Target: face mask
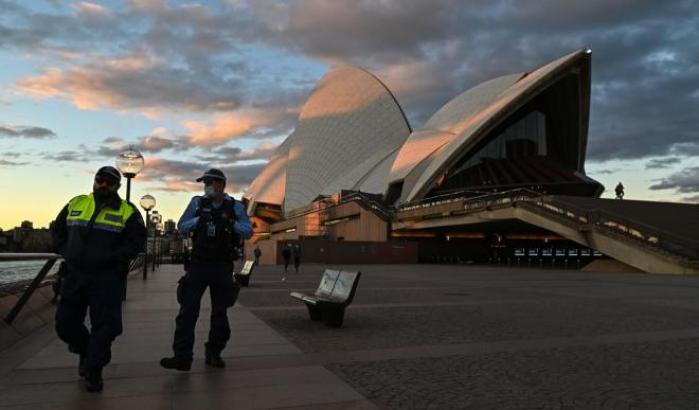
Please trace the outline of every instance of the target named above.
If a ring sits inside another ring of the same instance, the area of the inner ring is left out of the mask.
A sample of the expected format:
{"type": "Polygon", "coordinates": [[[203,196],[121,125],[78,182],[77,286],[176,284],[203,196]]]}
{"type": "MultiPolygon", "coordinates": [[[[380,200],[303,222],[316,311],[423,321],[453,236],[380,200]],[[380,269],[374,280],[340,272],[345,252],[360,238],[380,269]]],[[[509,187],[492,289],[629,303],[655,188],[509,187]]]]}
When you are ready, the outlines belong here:
{"type": "Polygon", "coordinates": [[[211,198],[212,198],[216,195],[215,190],[213,186],[209,185],[210,186],[206,186],[204,192],[206,197],[211,198]]]}

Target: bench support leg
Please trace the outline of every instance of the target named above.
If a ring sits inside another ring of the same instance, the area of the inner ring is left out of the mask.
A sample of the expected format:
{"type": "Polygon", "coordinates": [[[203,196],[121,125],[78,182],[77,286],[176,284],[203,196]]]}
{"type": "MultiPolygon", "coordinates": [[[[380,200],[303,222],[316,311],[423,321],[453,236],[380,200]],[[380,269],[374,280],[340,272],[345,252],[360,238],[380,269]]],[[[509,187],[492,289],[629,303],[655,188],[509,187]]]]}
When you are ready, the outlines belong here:
{"type": "Polygon", "coordinates": [[[344,315],[345,308],[338,306],[328,306],[323,308],[322,313],[322,320],[325,325],[329,327],[337,328],[341,327],[343,323],[344,315]]]}
{"type": "Polygon", "coordinates": [[[236,282],[237,282],[243,287],[247,287],[249,284],[249,275],[234,275],[235,277],[236,282]]]}
{"type": "Polygon", "coordinates": [[[308,310],[310,318],[313,321],[317,321],[321,320],[321,312],[318,308],[317,306],[307,303],[306,302],[306,306],[308,310]]]}

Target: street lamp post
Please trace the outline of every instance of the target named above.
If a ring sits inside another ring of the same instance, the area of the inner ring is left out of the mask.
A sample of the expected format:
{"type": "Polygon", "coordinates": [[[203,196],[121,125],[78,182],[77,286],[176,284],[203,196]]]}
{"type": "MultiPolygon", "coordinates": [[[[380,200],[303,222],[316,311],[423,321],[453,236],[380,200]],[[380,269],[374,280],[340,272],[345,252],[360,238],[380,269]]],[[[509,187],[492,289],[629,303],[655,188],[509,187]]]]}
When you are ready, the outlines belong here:
{"type": "Polygon", "coordinates": [[[158,237],[158,227],[162,220],[162,218],[158,211],[153,211],[151,224],[153,228],[153,249],[152,272],[154,272],[157,266],[159,266],[158,254],[159,250],[158,243],[159,242],[158,237]]]}
{"type": "MultiPolygon", "coordinates": [[[[139,203],[142,208],[146,211],[146,230],[148,235],[148,230],[150,223],[150,210],[153,209],[156,204],[156,200],[152,195],[146,194],[140,199],[139,203]]],[[[147,279],[148,259],[148,240],[146,246],[143,267],[143,279],[145,280],[147,279]]]]}
{"type": "Polygon", "coordinates": [[[144,159],[140,152],[130,147],[119,154],[116,160],[116,165],[117,167],[127,180],[126,200],[130,202],[131,179],[141,172],[144,166],[144,159]]]}

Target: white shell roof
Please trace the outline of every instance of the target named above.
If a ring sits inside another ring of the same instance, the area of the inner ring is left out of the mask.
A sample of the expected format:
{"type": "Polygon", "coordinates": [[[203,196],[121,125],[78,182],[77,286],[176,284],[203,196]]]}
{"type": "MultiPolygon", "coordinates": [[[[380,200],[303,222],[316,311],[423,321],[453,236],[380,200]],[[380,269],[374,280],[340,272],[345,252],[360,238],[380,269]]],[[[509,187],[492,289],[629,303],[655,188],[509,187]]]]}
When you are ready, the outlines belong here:
{"type": "Polygon", "coordinates": [[[307,205],[320,193],[350,189],[375,168],[377,164],[403,144],[411,131],[400,107],[386,87],[376,77],[365,71],[351,66],[340,66],[334,68],[321,79],[301,110],[288,158],[284,207],[286,212],[307,205]]]}
{"type": "Polygon", "coordinates": [[[278,147],[266,166],[251,183],[245,195],[250,201],[248,208],[248,213],[252,213],[256,203],[260,202],[279,205],[283,204],[286,181],[286,174],[289,149],[293,141],[293,133],[278,147]]]}
{"type": "Polygon", "coordinates": [[[385,193],[390,183],[403,181],[403,191],[399,203],[417,199],[428,192],[433,182],[451,162],[484,136],[488,126],[505,117],[527,101],[542,84],[577,62],[586,54],[586,50],[580,50],[558,59],[528,74],[521,73],[502,76],[477,85],[449,101],[429,119],[422,128],[411,133],[403,112],[391,93],[377,78],[364,70],[349,66],[336,66],[320,80],[302,108],[296,129],[278,149],[267,166],[251,184],[246,197],[251,200],[250,213],[256,201],[282,205],[286,212],[305,206],[320,194],[334,194],[345,188],[374,193],[385,193]]]}
{"type": "Polygon", "coordinates": [[[452,142],[459,132],[464,119],[473,116],[493,102],[496,98],[520,79],[524,74],[520,73],[499,77],[480,84],[464,92],[450,101],[437,111],[425,124],[422,128],[413,132],[401,149],[392,167],[389,179],[389,183],[404,181],[403,192],[399,202],[403,202],[419,179],[418,175],[407,176],[415,173],[418,165],[422,164],[418,171],[423,171],[426,167],[425,161],[431,161],[437,156],[431,155],[443,146],[452,142]]]}
{"type": "Polygon", "coordinates": [[[453,133],[436,130],[419,130],[412,133],[406,142],[401,148],[391,168],[389,182],[392,183],[403,179],[420,163],[436,150],[445,144],[451,141],[455,136],[453,133]]]}
{"type": "Polygon", "coordinates": [[[425,124],[452,132],[456,135],[451,141],[441,147],[438,152],[429,159],[429,164],[420,170],[420,176],[409,183],[404,183],[401,202],[414,200],[425,194],[431,188],[431,184],[435,179],[464,148],[467,144],[472,145],[483,135],[482,130],[498,116],[505,115],[518,107],[518,103],[525,101],[529,92],[551,78],[557,73],[587,54],[587,50],[579,50],[553,61],[523,77],[519,74],[501,77],[487,82],[470,90],[448,103],[425,124]],[[459,115],[458,109],[463,109],[467,111],[459,115]],[[505,87],[508,82],[512,83],[509,87],[505,87]],[[517,81],[516,76],[522,78],[517,81]],[[492,99],[488,104],[488,97],[492,99]]]}
{"type": "Polygon", "coordinates": [[[463,120],[472,116],[481,111],[494,101],[501,94],[513,85],[524,76],[524,73],[517,73],[503,76],[483,82],[471,88],[454,98],[438,110],[425,124],[421,129],[434,130],[440,130],[454,133],[458,133],[463,120]]]}

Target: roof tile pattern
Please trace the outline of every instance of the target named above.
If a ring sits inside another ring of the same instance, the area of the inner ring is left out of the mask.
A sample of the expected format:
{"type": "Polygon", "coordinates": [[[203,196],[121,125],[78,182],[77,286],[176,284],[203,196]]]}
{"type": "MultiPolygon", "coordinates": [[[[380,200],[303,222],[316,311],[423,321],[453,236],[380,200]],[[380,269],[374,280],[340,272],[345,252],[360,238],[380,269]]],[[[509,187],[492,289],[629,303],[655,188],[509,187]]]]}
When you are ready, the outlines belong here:
{"type": "MultiPolygon", "coordinates": [[[[514,111],[518,103],[533,95],[532,91],[549,80],[572,64],[582,62],[582,58],[587,54],[587,50],[580,50],[569,54],[549,63],[525,76],[500,93],[488,104],[471,104],[466,101],[452,105],[448,103],[443,114],[438,113],[427,123],[442,127],[446,124],[449,131],[453,132],[457,135],[447,144],[440,149],[439,155],[435,155],[429,164],[412,185],[403,187],[403,199],[407,201],[417,199],[426,194],[437,177],[448,166],[450,161],[459,155],[468,146],[473,146],[480,138],[486,135],[482,132],[488,124],[492,124],[498,116],[504,119],[509,112],[514,111]],[[456,107],[473,107],[477,105],[485,105],[478,110],[469,109],[461,116],[457,116],[456,107]]],[[[496,93],[479,93],[473,95],[492,95],[496,93]]],[[[504,85],[509,76],[501,77],[504,85]]],[[[466,96],[462,94],[457,100],[466,96]]]]}
{"type": "Polygon", "coordinates": [[[253,182],[245,196],[255,202],[264,202],[282,205],[286,212],[305,206],[320,194],[332,194],[346,188],[374,193],[386,193],[389,183],[404,181],[399,203],[419,199],[427,193],[436,179],[453,161],[466,153],[481,139],[487,136],[489,127],[505,119],[519,107],[546,87],[559,73],[582,64],[589,64],[588,50],[579,50],[558,59],[528,74],[521,73],[502,76],[477,85],[448,102],[429,119],[422,128],[412,133],[402,110],[389,90],[375,77],[366,71],[350,66],[336,66],[320,80],[301,110],[296,130],[279,148],[267,166],[253,182]]]}
{"type": "Polygon", "coordinates": [[[289,151],[284,208],[285,212],[304,206],[314,199],[319,193],[351,188],[377,165],[383,159],[403,144],[410,132],[409,125],[396,101],[386,87],[375,77],[364,70],[347,66],[341,66],[333,69],[321,79],[302,109],[294,136],[294,143],[289,151]],[[343,187],[334,182],[342,178],[343,187]]]}

